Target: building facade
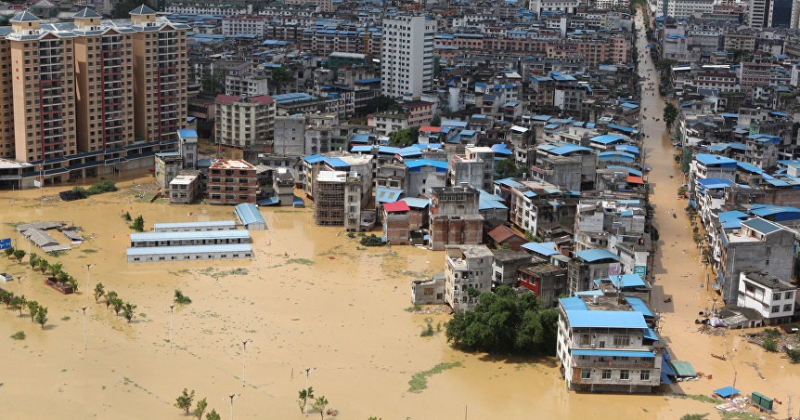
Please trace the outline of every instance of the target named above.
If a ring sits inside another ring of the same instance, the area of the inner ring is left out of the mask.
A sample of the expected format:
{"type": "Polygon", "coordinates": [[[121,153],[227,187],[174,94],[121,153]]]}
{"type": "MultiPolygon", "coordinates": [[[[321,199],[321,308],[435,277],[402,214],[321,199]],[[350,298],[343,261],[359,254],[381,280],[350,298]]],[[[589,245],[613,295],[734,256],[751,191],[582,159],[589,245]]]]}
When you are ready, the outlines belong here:
{"type": "Polygon", "coordinates": [[[433,72],[434,38],[437,28],[436,22],[423,16],[399,16],[393,19],[383,19],[381,66],[381,94],[394,98],[400,98],[409,94],[413,99],[418,99],[423,92],[432,90],[433,72]]]}
{"type": "Polygon", "coordinates": [[[445,258],[445,302],[451,306],[455,312],[472,310],[478,302],[478,297],[470,294],[469,289],[474,289],[481,293],[491,292],[493,253],[484,245],[466,246],[465,245],[447,246],[445,258]]]}
{"type": "Polygon", "coordinates": [[[253,165],[243,160],[237,160],[219,159],[210,165],[208,176],[208,186],[209,204],[215,204],[234,205],[242,203],[256,203],[256,198],[257,184],[256,169],[253,165]]]}
{"type": "Polygon", "coordinates": [[[264,95],[253,97],[242,96],[218,95],[215,102],[216,110],[215,122],[216,134],[216,139],[219,144],[239,148],[257,147],[261,150],[273,141],[274,133],[275,115],[276,111],[275,102],[269,95],[264,95]]]}

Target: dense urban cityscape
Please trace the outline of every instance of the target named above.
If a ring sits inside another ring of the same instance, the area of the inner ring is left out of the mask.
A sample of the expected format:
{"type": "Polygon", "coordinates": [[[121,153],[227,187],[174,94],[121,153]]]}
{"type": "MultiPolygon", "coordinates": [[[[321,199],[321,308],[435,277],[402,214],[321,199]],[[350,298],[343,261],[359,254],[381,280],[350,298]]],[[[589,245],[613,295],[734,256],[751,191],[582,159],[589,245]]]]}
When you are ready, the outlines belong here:
{"type": "Polygon", "coordinates": [[[800,404],[793,391],[800,383],[800,306],[797,294],[800,191],[800,0],[649,0],[407,1],[287,0],[283,2],[88,1],[0,3],[0,237],[0,299],[5,305],[0,333],[8,343],[0,389],[14,418],[89,417],[296,418],[320,415],[322,419],[530,418],[532,408],[540,418],[800,419],[800,404]],[[533,393],[537,407],[518,396],[533,393]]]}

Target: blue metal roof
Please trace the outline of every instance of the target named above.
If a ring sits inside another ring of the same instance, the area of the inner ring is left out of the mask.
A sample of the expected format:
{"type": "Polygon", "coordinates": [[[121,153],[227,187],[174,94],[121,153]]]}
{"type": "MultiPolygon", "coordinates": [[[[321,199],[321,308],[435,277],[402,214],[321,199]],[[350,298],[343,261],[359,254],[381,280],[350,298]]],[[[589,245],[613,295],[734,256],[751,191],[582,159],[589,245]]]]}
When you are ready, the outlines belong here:
{"type": "Polygon", "coordinates": [[[343,168],[351,166],[348,163],[341,159],[337,157],[332,158],[326,157],[324,160],[327,164],[334,168],[343,168]]]}
{"type": "Polygon", "coordinates": [[[223,230],[219,231],[196,231],[174,232],[154,232],[134,233],[130,234],[130,243],[139,242],[174,241],[179,241],[183,240],[187,241],[209,239],[241,239],[250,238],[250,232],[246,230],[223,230]]]}
{"type": "Polygon", "coordinates": [[[631,134],[637,131],[637,130],[631,127],[621,125],[617,124],[608,124],[607,127],[611,129],[617,130],[628,134],[631,134]]]}
{"type": "Polygon", "coordinates": [[[547,257],[560,254],[559,252],[555,250],[555,243],[551,242],[543,243],[529,242],[522,245],[521,247],[528,250],[541,255],[547,256],[547,257]]]}
{"type": "Polygon", "coordinates": [[[631,109],[637,109],[638,107],[638,105],[634,103],[624,102],[620,105],[623,107],[631,109]]]}
{"type": "Polygon", "coordinates": [[[640,152],[639,148],[633,145],[628,144],[625,144],[621,145],[615,146],[615,150],[622,151],[629,153],[635,154],[639,154],[640,152]]]}
{"type": "Polygon", "coordinates": [[[425,208],[430,205],[430,201],[431,200],[427,199],[409,197],[399,200],[405,202],[411,208],[425,208]]]}
{"type": "Polygon", "coordinates": [[[587,311],[588,308],[582,298],[574,297],[568,297],[566,298],[560,298],[559,300],[563,308],[567,311],[573,311],[580,310],[587,311]]]}
{"type": "Polygon", "coordinates": [[[380,203],[392,203],[398,201],[399,197],[404,193],[404,190],[384,187],[377,187],[376,192],[376,201],[380,203]]]}
{"type": "Polygon", "coordinates": [[[737,165],[737,161],[733,159],[718,155],[708,154],[697,154],[695,157],[696,160],[706,166],[719,166],[723,168],[735,168],[737,165]]]}
{"type": "Polygon", "coordinates": [[[755,205],[750,208],[750,213],[763,218],[771,216],[776,216],[774,220],[778,221],[793,220],[800,219],[800,210],[794,207],[788,206],[762,205],[755,205]]]}
{"type": "Polygon", "coordinates": [[[540,148],[541,150],[545,150],[550,153],[556,155],[568,155],[577,152],[591,152],[592,149],[585,147],[577,145],[564,145],[562,146],[548,149],[540,148]]]}
{"type": "Polygon", "coordinates": [[[718,213],[719,222],[723,223],[735,221],[740,221],[748,218],[748,214],[736,210],[731,211],[723,212],[718,213]]]}
{"type": "Polygon", "coordinates": [[[518,188],[523,186],[522,184],[514,180],[514,178],[508,177],[509,178],[504,178],[499,180],[495,180],[494,183],[499,185],[503,185],[508,187],[511,188],[518,188]]]}
{"type": "Polygon", "coordinates": [[[359,133],[358,134],[354,134],[350,139],[351,144],[352,143],[361,143],[365,144],[369,143],[370,138],[370,134],[359,133]]]}
{"type": "Polygon", "coordinates": [[[650,351],[622,350],[611,349],[572,349],[572,356],[589,356],[612,357],[648,358],[655,358],[655,354],[650,351]]]}
{"type": "Polygon", "coordinates": [[[501,143],[502,144],[496,144],[491,147],[491,148],[495,154],[503,155],[507,156],[514,152],[513,151],[513,150],[508,148],[506,145],[501,143]]]}
{"type": "Polygon", "coordinates": [[[619,151],[606,151],[598,154],[598,160],[603,161],[612,161],[630,163],[634,162],[635,156],[632,154],[619,151]]]}
{"type": "Polygon", "coordinates": [[[258,209],[255,204],[249,203],[242,203],[235,206],[234,210],[241,223],[246,226],[253,223],[266,223],[263,217],[260,213],[258,209]]]}
{"type": "Polygon", "coordinates": [[[373,146],[369,145],[356,145],[351,148],[351,152],[356,153],[368,153],[372,151],[373,146]]]}
{"type": "Polygon", "coordinates": [[[754,165],[751,164],[746,162],[737,162],[737,167],[740,169],[753,173],[759,174],[763,172],[763,170],[754,165]]]}
{"type": "Polygon", "coordinates": [[[403,162],[412,172],[417,171],[424,166],[430,166],[436,168],[436,172],[446,172],[448,168],[448,163],[445,161],[440,161],[428,159],[417,159],[413,160],[407,160],[403,162]]]}
{"type": "Polygon", "coordinates": [[[637,328],[644,329],[648,327],[642,314],[638,312],[628,311],[579,310],[566,310],[568,320],[571,327],[598,328],[637,328]]]}
{"type": "Polygon", "coordinates": [[[653,317],[653,313],[651,311],[643,301],[641,298],[635,297],[626,297],[627,301],[631,306],[634,311],[642,313],[643,316],[648,317],[653,317]]]}
{"type": "Polygon", "coordinates": [[[602,260],[607,259],[619,260],[618,256],[605,249],[589,249],[581,251],[575,253],[575,256],[587,262],[587,263],[591,263],[602,260]]]}
{"type": "Polygon", "coordinates": [[[208,221],[186,222],[178,222],[156,223],[153,226],[154,230],[165,229],[190,229],[210,227],[235,227],[235,221],[231,220],[220,220],[218,221],[208,221]]]}
{"type": "Polygon", "coordinates": [[[620,279],[622,282],[622,287],[636,287],[645,286],[645,283],[639,274],[627,274],[620,276],[610,276],[606,278],[598,279],[594,280],[595,284],[598,284],[602,281],[611,281],[618,289],[620,286],[620,279]]]}
{"type": "Polygon", "coordinates": [[[133,256],[161,255],[180,254],[215,253],[226,252],[252,252],[252,248],[250,244],[224,244],[222,245],[205,245],[183,246],[155,247],[143,247],[127,248],[127,256],[133,256]]]}
{"type": "Polygon", "coordinates": [[[177,131],[180,138],[198,138],[198,136],[197,132],[193,129],[181,129],[177,131]]]}
{"type": "Polygon", "coordinates": [[[755,218],[742,222],[742,224],[760,232],[767,234],[775,231],[780,230],[780,226],[763,219],[755,218]]]}
{"type": "Polygon", "coordinates": [[[605,134],[607,135],[602,135],[591,138],[590,141],[593,142],[603,144],[608,144],[621,141],[627,141],[626,138],[618,135],[610,134],[605,134]]]}

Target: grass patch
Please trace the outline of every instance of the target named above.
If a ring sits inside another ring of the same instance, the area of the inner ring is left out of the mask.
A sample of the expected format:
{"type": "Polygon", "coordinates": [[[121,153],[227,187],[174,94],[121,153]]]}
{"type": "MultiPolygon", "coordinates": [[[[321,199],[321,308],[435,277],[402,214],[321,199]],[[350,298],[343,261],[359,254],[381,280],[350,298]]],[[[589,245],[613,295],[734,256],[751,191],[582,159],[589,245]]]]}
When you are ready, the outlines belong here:
{"type": "Polygon", "coordinates": [[[70,321],[71,319],[71,317],[69,316],[65,316],[61,318],[61,321],[70,321]]]}
{"type": "Polygon", "coordinates": [[[10,336],[12,339],[17,340],[24,340],[26,337],[26,335],[24,331],[19,331],[10,336]]]}
{"type": "Polygon", "coordinates": [[[231,275],[245,275],[249,274],[249,270],[245,268],[236,268],[234,269],[221,271],[216,273],[210,274],[212,278],[222,278],[231,275]]]}
{"type": "Polygon", "coordinates": [[[295,258],[287,260],[287,263],[292,264],[297,264],[309,266],[313,265],[314,263],[313,261],[308,259],[302,258],[295,258]]]}
{"type": "Polygon", "coordinates": [[[81,250],[81,252],[90,254],[97,253],[98,251],[94,249],[83,249],[85,250],[81,250]]]}
{"type": "Polygon", "coordinates": [[[722,412],[721,415],[724,420],[760,420],[761,418],[760,416],[749,412],[722,412]]]}
{"type": "Polygon", "coordinates": [[[683,394],[676,394],[665,394],[668,396],[678,398],[686,399],[690,399],[702,402],[716,404],[720,404],[725,402],[720,399],[709,397],[705,395],[683,394]]]}
{"type": "Polygon", "coordinates": [[[449,369],[462,366],[460,362],[455,362],[453,363],[441,363],[437,365],[432,369],[414,374],[409,382],[409,392],[419,393],[423,390],[427,388],[427,377],[437,374],[449,369]]]}

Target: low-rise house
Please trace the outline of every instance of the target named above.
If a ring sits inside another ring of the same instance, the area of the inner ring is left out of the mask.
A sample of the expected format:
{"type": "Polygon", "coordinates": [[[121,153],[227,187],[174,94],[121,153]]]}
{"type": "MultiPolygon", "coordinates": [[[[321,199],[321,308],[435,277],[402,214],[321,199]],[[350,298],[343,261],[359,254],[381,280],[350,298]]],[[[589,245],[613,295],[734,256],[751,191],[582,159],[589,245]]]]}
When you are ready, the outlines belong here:
{"type": "Polygon", "coordinates": [[[412,282],[411,293],[412,303],[423,305],[424,304],[445,304],[445,287],[446,279],[444,271],[432,275],[431,278],[424,280],[416,280],[412,282]]]}
{"type": "Polygon", "coordinates": [[[169,192],[170,204],[190,204],[200,197],[200,179],[201,175],[199,171],[181,171],[169,184],[169,192]]]}
{"type": "Polygon", "coordinates": [[[567,270],[552,264],[542,262],[538,264],[522,266],[518,270],[518,285],[532,291],[540,300],[543,308],[550,308],[556,306],[558,297],[567,294],[567,270]]]}
{"type": "Polygon", "coordinates": [[[447,246],[445,256],[445,301],[456,311],[471,311],[478,302],[478,297],[470,295],[469,289],[473,288],[481,293],[487,293],[491,291],[493,253],[484,245],[457,245],[453,246],[447,246]]]}
{"type": "Polygon", "coordinates": [[[218,159],[214,161],[209,169],[208,182],[209,204],[222,204],[233,205],[243,203],[255,203],[258,184],[255,166],[243,160],[218,159]]]}
{"type": "Polygon", "coordinates": [[[655,332],[647,322],[645,314],[653,314],[639,299],[600,295],[560,298],[557,343],[557,354],[568,389],[586,392],[648,393],[661,384],[661,371],[664,348],[655,332]]]}
{"type": "Polygon", "coordinates": [[[498,250],[494,252],[494,257],[492,265],[493,277],[492,279],[493,287],[504,285],[515,287],[518,280],[518,269],[523,266],[528,265],[533,263],[544,262],[545,260],[531,256],[530,254],[524,251],[506,250],[498,250]]]}
{"type": "Polygon", "coordinates": [[[505,248],[515,251],[520,251],[522,245],[528,242],[523,236],[507,226],[503,225],[500,225],[486,233],[490,240],[489,245],[496,249],[505,248]]]}
{"type": "Polygon", "coordinates": [[[736,302],[737,306],[754,309],[760,313],[764,320],[764,324],[771,325],[790,322],[795,312],[795,297],[797,288],[785,281],[757,269],[745,269],[740,273],[738,295],[736,302]]]}
{"type": "Polygon", "coordinates": [[[410,238],[410,216],[411,210],[405,201],[397,201],[395,202],[387,202],[382,205],[383,235],[388,244],[404,245],[409,244],[410,238]]]}
{"type": "Polygon", "coordinates": [[[605,249],[589,249],[581,251],[575,252],[572,259],[568,265],[569,294],[593,289],[591,283],[594,279],[619,275],[621,270],[618,256],[605,249]]]}
{"type": "Polygon", "coordinates": [[[240,203],[233,208],[239,222],[249,231],[254,230],[266,230],[267,228],[266,223],[263,217],[260,213],[257,206],[251,203],[240,203]]]}

